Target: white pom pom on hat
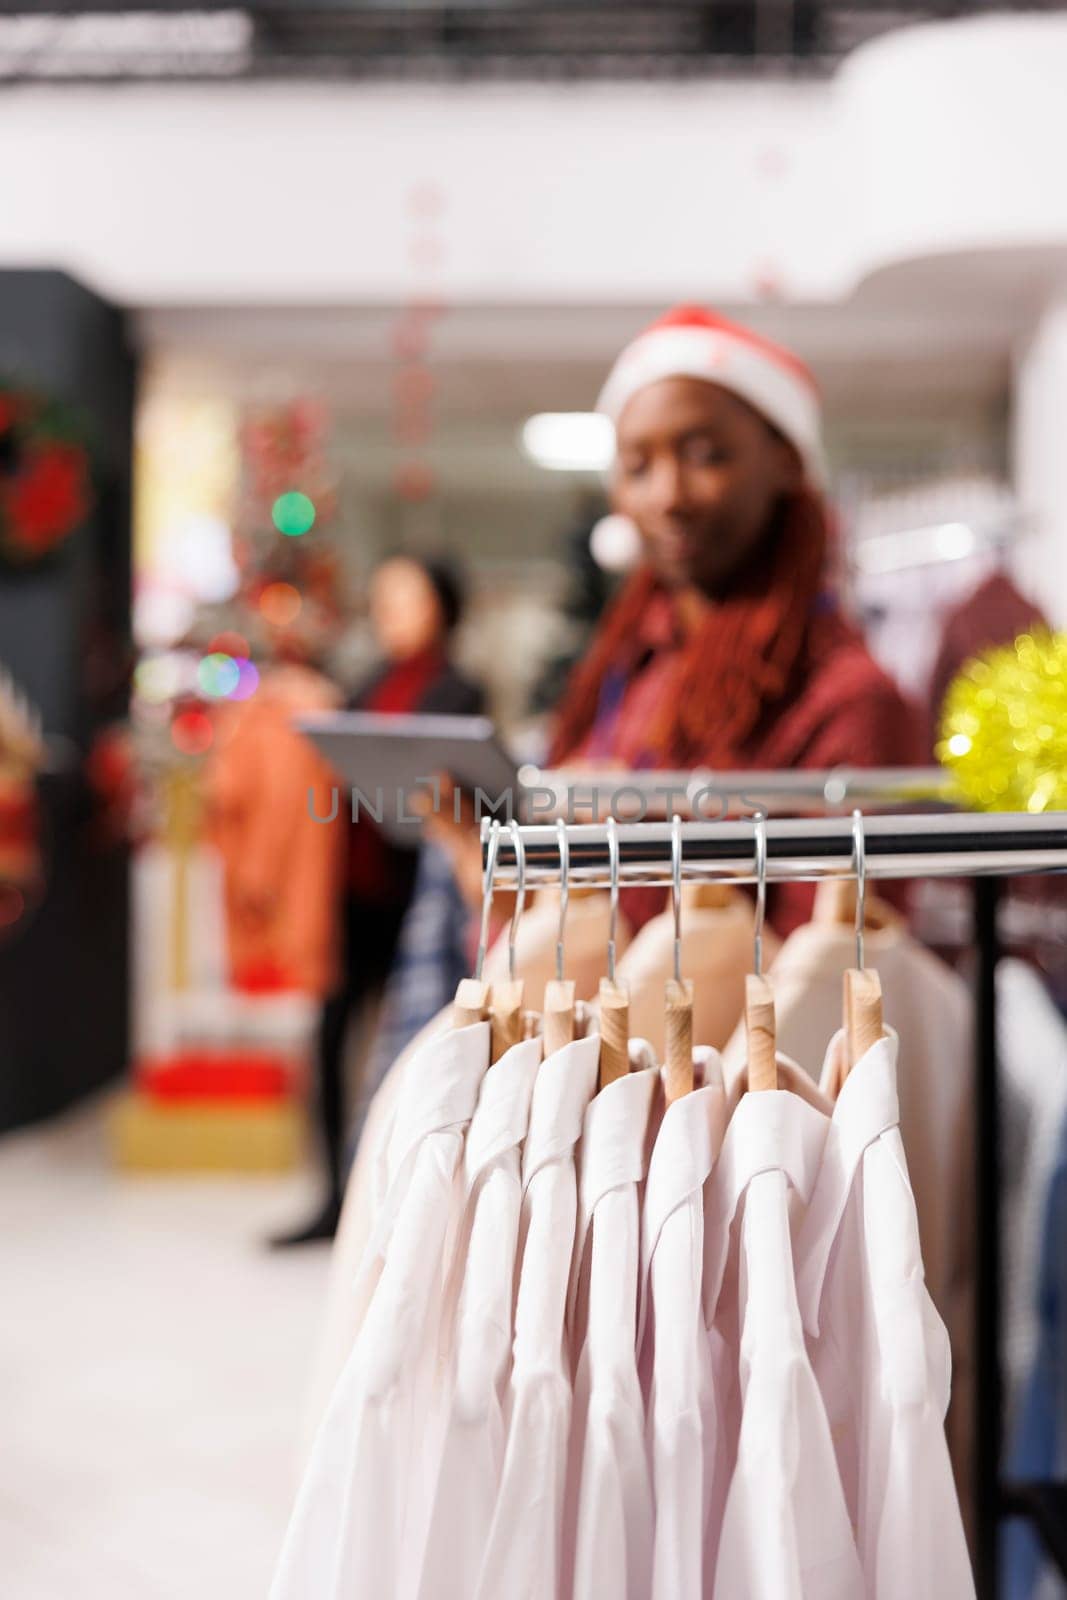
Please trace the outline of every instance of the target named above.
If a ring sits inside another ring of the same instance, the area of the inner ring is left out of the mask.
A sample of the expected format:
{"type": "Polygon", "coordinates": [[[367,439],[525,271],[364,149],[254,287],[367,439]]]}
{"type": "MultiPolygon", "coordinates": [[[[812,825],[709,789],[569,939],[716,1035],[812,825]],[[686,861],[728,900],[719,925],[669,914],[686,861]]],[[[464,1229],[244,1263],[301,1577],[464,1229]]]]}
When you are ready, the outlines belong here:
{"type": "Polygon", "coordinates": [[[738,395],[759,412],[796,448],[809,481],[818,486],[826,480],[821,438],[821,408],[815,380],[805,364],[787,350],[745,328],[700,307],[682,305],[658,318],[624,349],[613,366],[597,402],[597,410],[616,423],[629,400],[644,387],[670,377],[692,377],[712,382],[738,395]]]}
{"type": "Polygon", "coordinates": [[[600,518],[591,531],[589,544],[592,557],[601,570],[611,573],[623,573],[631,570],[639,564],[642,552],[642,543],[640,533],[636,525],[629,517],[616,513],[610,513],[600,518]]]}

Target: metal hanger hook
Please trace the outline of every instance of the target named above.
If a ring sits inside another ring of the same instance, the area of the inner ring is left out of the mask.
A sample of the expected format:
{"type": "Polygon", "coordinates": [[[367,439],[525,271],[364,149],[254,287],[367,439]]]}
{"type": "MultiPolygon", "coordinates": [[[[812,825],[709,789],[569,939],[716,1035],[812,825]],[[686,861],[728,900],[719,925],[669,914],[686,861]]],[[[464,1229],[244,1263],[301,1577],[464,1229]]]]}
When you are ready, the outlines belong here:
{"type": "Polygon", "coordinates": [[[620,870],[620,854],[616,818],[608,816],[606,826],[610,871],[610,906],[608,952],[607,960],[609,981],[614,985],[616,980],[616,942],[620,870]]]}
{"type": "Polygon", "coordinates": [[[525,848],[518,822],[513,819],[508,825],[515,851],[517,880],[516,889],[516,900],[509,931],[508,948],[508,961],[509,979],[514,983],[516,976],[516,946],[518,927],[525,907],[526,879],[526,867],[525,848]]]}
{"type": "Polygon", "coordinates": [[[756,977],[762,977],[763,953],[763,934],[766,911],[767,863],[766,814],[758,810],[754,816],[755,863],[757,884],[754,941],[754,971],[756,977]]]}
{"type": "MultiPolygon", "coordinates": [[[[486,862],[483,880],[483,901],[479,943],[475,971],[476,980],[481,981],[488,940],[495,873],[502,824],[494,818],[489,825],[489,835],[486,862]]],[[[483,819],[483,838],[485,825],[490,819],[483,819]]]]}
{"type": "Polygon", "coordinates": [[[565,926],[569,900],[569,837],[566,824],[562,818],[558,818],[556,823],[560,864],[560,908],[556,949],[556,977],[561,983],[564,979],[564,948],[565,926]]]}
{"type": "Polygon", "coordinates": [[[852,815],[853,866],[857,882],[856,916],[855,923],[857,967],[861,972],[864,968],[864,958],[866,886],[866,869],[865,836],[862,810],[855,808],[852,815]]]}
{"type": "Polygon", "coordinates": [[[672,818],[672,904],[674,916],[674,977],[677,982],[681,983],[681,915],[683,852],[680,814],[675,813],[672,818]]]}

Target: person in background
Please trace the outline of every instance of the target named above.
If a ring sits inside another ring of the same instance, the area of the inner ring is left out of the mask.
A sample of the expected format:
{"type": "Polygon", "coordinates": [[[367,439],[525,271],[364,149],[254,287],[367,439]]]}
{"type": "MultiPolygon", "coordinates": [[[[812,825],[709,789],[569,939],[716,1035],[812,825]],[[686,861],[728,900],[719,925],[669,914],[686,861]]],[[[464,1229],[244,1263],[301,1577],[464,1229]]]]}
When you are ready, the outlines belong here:
{"type": "MultiPolygon", "coordinates": [[[[317,1104],[328,1186],[322,1207],[306,1225],[273,1241],[282,1247],[332,1238],[340,1211],[345,1173],[346,1106],[344,1088],[345,1037],[350,1016],[383,987],[394,958],[401,925],[413,893],[418,853],[391,845],[367,816],[349,825],[341,936],[343,949],[341,979],[323,1006],[316,1055],[318,1086],[317,1104]]],[[[463,609],[463,583],[457,568],[444,560],[394,554],[377,567],[370,580],[369,615],[383,664],[351,700],[351,709],[389,714],[472,715],[481,713],[485,700],[481,688],[461,675],[450,660],[450,643],[463,609]]]]}
{"type": "MultiPolygon", "coordinates": [[[[558,705],[547,764],[635,768],[783,769],[914,764],[923,758],[919,717],[875,661],[829,587],[830,516],[823,490],[820,405],[813,377],[795,355],[752,332],[698,307],[681,306],[655,321],[619,355],[600,396],[597,409],[615,424],[616,448],[610,487],[614,511],[629,519],[639,537],[640,561],[605,614],[558,705]]],[[[476,893],[477,832],[442,815],[429,821],[432,835],[452,852],[459,880],[476,893]]],[[[810,885],[776,885],[767,912],[782,935],[809,917],[813,892],[810,885]]],[[[636,926],[661,907],[660,891],[631,891],[626,913],[636,926]]]]}

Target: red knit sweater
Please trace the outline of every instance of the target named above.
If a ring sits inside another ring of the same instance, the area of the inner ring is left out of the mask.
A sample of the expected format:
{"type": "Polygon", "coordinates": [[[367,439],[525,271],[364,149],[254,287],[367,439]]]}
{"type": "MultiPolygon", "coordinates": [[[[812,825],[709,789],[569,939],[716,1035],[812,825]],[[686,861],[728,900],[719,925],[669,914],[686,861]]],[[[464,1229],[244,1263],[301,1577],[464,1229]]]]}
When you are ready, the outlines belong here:
{"type": "MultiPolygon", "coordinates": [[[[923,758],[921,718],[870,654],[859,632],[828,599],[820,599],[783,695],[765,705],[756,726],[735,753],[734,768],[784,770],[920,764],[923,758]]],[[[642,736],[652,706],[660,703],[673,678],[680,637],[671,624],[670,602],[664,595],[647,612],[639,633],[644,648],[636,671],[622,684],[607,684],[593,728],[568,760],[613,761],[636,767],[650,765],[642,756],[642,736]]],[[[777,885],[768,896],[768,916],[783,936],[810,917],[814,888],[810,884],[777,885]]],[[[663,897],[660,890],[627,892],[625,906],[627,917],[637,926],[661,908],[663,897]]]]}

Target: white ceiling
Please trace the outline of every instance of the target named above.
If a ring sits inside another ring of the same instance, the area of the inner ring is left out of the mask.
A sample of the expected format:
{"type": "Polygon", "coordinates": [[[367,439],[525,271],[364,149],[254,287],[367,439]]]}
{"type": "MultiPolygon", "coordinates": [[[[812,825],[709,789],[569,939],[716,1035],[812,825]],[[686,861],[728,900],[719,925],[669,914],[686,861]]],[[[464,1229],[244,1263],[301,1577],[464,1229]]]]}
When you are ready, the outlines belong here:
{"type": "MultiPolygon", "coordinates": [[[[1008,388],[1012,346],[1028,324],[1023,302],[946,307],[939,296],[927,313],[856,302],[825,308],[771,306],[743,312],[746,322],[789,344],[811,364],[820,383],[829,417],[852,415],[858,406],[872,419],[888,419],[901,409],[980,408],[1001,402],[1008,388]]],[[[170,389],[218,388],[245,400],[310,387],[330,398],[340,416],[387,427],[398,360],[391,345],[404,311],[385,308],[154,309],[138,315],[138,332],[154,382],[170,389]]],[[[465,307],[446,310],[433,324],[426,358],[436,377],[435,405],[440,423],[517,421],[536,410],[590,407],[613,355],[656,311],[656,307],[465,307]]]]}
{"type": "MultiPolygon", "coordinates": [[[[923,472],[928,461],[965,465],[998,457],[1010,380],[1011,352],[1024,320],[1009,303],[976,316],[959,305],[922,314],[856,304],[831,308],[766,307],[744,319],[794,348],[811,363],[822,388],[831,458],[862,470],[897,461],[923,472]]],[[[426,359],[435,376],[431,436],[424,451],[442,488],[478,498],[569,493],[569,483],[530,464],[517,445],[520,423],[534,411],[589,409],[615,352],[656,312],[652,307],[529,307],[521,308],[465,307],[449,310],[434,322],[426,359]]],[[[334,409],[336,459],[365,495],[384,494],[403,451],[393,443],[393,386],[400,364],[391,344],[403,312],[384,309],[159,309],[139,314],[138,331],[146,360],[145,385],[151,393],[224,394],[240,402],[273,402],[305,392],[323,396],[334,409]]]]}

